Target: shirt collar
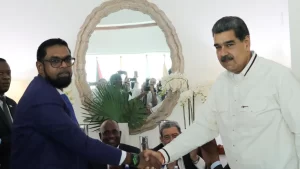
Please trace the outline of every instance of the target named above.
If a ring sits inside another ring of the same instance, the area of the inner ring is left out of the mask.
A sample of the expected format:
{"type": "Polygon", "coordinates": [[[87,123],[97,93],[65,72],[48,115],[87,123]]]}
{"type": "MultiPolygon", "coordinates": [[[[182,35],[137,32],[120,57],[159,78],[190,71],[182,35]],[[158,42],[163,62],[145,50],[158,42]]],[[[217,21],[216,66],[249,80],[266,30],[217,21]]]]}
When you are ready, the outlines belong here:
{"type": "Polygon", "coordinates": [[[246,75],[251,68],[251,67],[255,61],[255,60],[257,56],[257,54],[253,51],[251,51],[252,56],[251,56],[250,60],[240,74],[244,76],[246,76],[246,75]]]}
{"type": "Polygon", "coordinates": [[[56,88],[60,95],[63,95],[64,94],[62,90],[56,88]]]}

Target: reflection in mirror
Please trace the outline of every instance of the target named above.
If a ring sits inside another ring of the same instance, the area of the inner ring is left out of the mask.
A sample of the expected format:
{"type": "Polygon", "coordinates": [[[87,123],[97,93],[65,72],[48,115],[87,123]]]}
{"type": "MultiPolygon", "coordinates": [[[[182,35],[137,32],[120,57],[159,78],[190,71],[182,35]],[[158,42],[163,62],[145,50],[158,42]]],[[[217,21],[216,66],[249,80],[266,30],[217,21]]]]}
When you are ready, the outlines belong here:
{"type": "Polygon", "coordinates": [[[107,82],[119,84],[130,94],[130,100],[137,97],[141,99],[148,108],[154,107],[163,101],[165,96],[160,94],[161,90],[161,86],[160,79],[167,74],[172,65],[170,54],[170,50],[167,44],[164,33],[162,31],[151,17],[140,12],[124,9],[117,12],[113,13],[102,19],[95,29],[90,38],[89,43],[89,47],[86,56],[86,66],[87,80],[92,90],[98,85],[106,84],[107,82]]]}

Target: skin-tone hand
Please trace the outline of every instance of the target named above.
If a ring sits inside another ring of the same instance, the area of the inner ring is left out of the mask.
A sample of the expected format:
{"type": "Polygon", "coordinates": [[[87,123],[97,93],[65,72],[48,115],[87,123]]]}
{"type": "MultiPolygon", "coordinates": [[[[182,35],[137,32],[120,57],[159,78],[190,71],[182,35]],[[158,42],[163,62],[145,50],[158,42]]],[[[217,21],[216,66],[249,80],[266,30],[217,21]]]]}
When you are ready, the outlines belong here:
{"type": "Polygon", "coordinates": [[[174,161],[174,162],[167,164],[167,168],[170,169],[174,169],[177,163],[177,161],[174,161]]]}
{"type": "Polygon", "coordinates": [[[194,150],[189,153],[190,155],[190,157],[194,163],[196,161],[199,159],[198,152],[198,148],[194,150]]]}
{"type": "Polygon", "coordinates": [[[139,154],[140,160],[138,167],[139,169],[143,169],[147,168],[145,169],[151,168],[160,169],[163,163],[163,157],[158,153],[151,150],[146,150],[144,151],[139,154]]]}
{"type": "Polygon", "coordinates": [[[201,147],[202,157],[203,155],[203,160],[204,160],[206,164],[211,164],[215,162],[220,160],[219,158],[219,154],[217,146],[215,139],[205,144],[201,147]]]}

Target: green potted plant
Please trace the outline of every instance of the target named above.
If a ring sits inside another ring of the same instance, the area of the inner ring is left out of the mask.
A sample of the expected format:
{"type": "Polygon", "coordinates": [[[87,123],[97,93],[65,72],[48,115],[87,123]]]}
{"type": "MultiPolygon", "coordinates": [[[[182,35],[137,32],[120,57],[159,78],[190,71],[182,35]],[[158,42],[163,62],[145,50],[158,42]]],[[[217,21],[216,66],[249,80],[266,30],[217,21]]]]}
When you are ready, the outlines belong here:
{"type": "Polygon", "coordinates": [[[105,120],[110,119],[117,121],[119,123],[128,123],[129,129],[136,129],[142,126],[147,117],[146,108],[142,101],[138,99],[134,99],[128,100],[129,96],[129,93],[118,87],[109,83],[104,85],[98,85],[93,92],[93,98],[87,98],[83,105],[83,109],[87,111],[87,113],[83,113],[84,115],[84,122],[88,123],[91,129],[97,130],[100,126],[105,120]]]}

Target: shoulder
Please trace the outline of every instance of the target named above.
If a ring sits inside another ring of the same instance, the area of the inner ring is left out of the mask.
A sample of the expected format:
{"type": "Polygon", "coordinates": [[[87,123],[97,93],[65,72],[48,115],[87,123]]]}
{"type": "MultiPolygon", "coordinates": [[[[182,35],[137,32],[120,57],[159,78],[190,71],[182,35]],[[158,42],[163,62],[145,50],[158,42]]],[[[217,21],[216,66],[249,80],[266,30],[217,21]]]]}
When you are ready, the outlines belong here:
{"type": "Polygon", "coordinates": [[[36,106],[46,104],[55,104],[62,105],[64,104],[62,99],[61,99],[60,95],[57,90],[57,89],[52,86],[45,80],[41,77],[37,77],[35,78],[34,78],[25,91],[23,95],[18,104],[18,107],[22,107],[22,109],[31,108],[29,107],[36,106]]]}
{"type": "Polygon", "coordinates": [[[272,78],[281,80],[282,79],[288,78],[292,76],[294,76],[291,69],[281,64],[271,60],[265,58],[259,57],[258,60],[258,65],[262,70],[262,72],[266,72],[264,74],[272,76],[272,78]]]}
{"type": "Polygon", "coordinates": [[[6,101],[10,104],[14,106],[18,105],[17,104],[14,100],[8,97],[6,97],[6,101]]]}

